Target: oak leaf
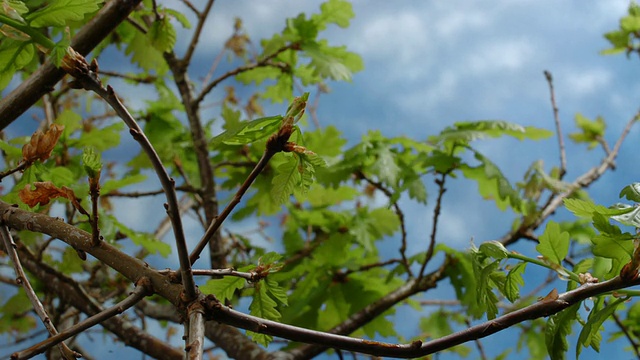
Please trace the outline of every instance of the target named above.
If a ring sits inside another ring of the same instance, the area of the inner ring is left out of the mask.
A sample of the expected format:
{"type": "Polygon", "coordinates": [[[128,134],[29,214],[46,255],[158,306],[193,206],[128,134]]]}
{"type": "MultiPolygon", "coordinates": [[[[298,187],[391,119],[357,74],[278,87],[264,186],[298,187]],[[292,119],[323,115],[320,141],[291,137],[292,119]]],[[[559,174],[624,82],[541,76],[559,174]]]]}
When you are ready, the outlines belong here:
{"type": "Polygon", "coordinates": [[[43,161],[50,157],[51,153],[62,133],[64,129],[64,126],[59,124],[51,124],[48,130],[44,133],[38,130],[39,131],[34,132],[29,143],[25,144],[22,149],[23,161],[29,163],[39,160],[43,161]]]}
{"type": "Polygon", "coordinates": [[[61,188],[56,187],[52,182],[46,181],[48,182],[34,182],[33,185],[36,188],[32,190],[31,185],[27,184],[23,189],[19,191],[19,196],[22,201],[29,206],[33,207],[39,204],[41,205],[45,205],[55,198],[62,197],[68,199],[78,210],[82,209],[76,196],[72,189],[65,186],[61,188]]]}

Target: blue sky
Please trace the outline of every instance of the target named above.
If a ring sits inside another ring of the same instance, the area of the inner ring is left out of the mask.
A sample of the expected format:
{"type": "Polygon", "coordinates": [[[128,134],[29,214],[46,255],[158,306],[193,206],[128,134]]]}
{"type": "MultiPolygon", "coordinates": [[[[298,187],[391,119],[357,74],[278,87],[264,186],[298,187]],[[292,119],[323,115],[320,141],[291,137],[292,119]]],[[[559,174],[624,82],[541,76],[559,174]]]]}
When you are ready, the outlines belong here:
{"type": "MultiPolygon", "coordinates": [[[[363,56],[366,70],[355,75],[351,83],[330,84],[332,92],[322,97],[319,110],[320,125],[336,125],[353,143],[369,130],[378,129],[388,136],[406,135],[421,141],[456,121],[494,119],[554,129],[548,88],[542,70],[549,70],[553,75],[564,134],[575,131],[573,118],[577,111],[590,118],[602,115],[608,123],[607,141],[613,143],[624,125],[640,107],[640,60],[635,56],[600,56],[599,51],[609,47],[602,34],[617,28],[619,18],[624,15],[629,2],[625,0],[594,2],[535,0],[478,2],[474,1],[379,1],[355,0],[353,4],[356,15],[349,29],[331,28],[324,35],[333,45],[344,45],[363,56]]],[[[255,40],[282,30],[285,17],[316,11],[321,1],[283,1],[219,0],[215,5],[194,61],[202,66],[202,77],[232,31],[233,17],[241,17],[249,35],[255,40]]],[[[466,247],[473,238],[476,244],[503,235],[512,220],[511,214],[501,212],[479,198],[474,183],[462,180],[452,183],[445,199],[439,239],[454,247],[466,247]]],[[[555,138],[539,142],[520,142],[512,140],[488,141],[476,145],[492,158],[513,181],[517,181],[534,160],[543,159],[547,170],[558,164],[558,147],[555,138]]],[[[633,130],[621,151],[617,171],[609,174],[589,189],[591,196],[603,205],[618,202],[617,194],[623,186],[638,180],[634,162],[638,131],[633,130]]],[[[410,239],[409,250],[414,253],[424,248],[427,240],[420,237],[431,222],[432,203],[427,208],[403,200],[410,239]]],[[[585,145],[567,145],[569,181],[596,163],[603,154],[598,149],[588,152],[585,145]]],[[[161,199],[145,201],[136,200],[120,206],[129,209],[128,224],[157,223],[157,219],[148,219],[142,210],[150,205],[159,206],[161,199]]],[[[151,92],[116,83],[116,89],[125,94],[131,105],[140,107],[145,96],[154,97],[151,92]]],[[[514,341],[508,332],[484,341],[490,353],[495,355],[503,349],[505,341],[514,341]]],[[[101,69],[123,70],[114,53],[101,60],[101,69]]],[[[412,317],[401,312],[397,318],[411,334],[418,332],[412,317]]],[[[426,294],[428,299],[453,298],[449,292],[438,290],[426,294]]],[[[8,128],[9,134],[30,134],[18,121],[8,128]]],[[[614,352],[628,344],[619,341],[602,349],[606,352],[614,352]]],[[[286,104],[266,107],[274,113],[282,113],[286,104]]],[[[598,354],[585,349],[581,359],[597,358],[598,354]]],[[[521,250],[534,251],[529,245],[522,245],[521,250]]],[[[567,217],[562,209],[558,215],[567,217]]]]}

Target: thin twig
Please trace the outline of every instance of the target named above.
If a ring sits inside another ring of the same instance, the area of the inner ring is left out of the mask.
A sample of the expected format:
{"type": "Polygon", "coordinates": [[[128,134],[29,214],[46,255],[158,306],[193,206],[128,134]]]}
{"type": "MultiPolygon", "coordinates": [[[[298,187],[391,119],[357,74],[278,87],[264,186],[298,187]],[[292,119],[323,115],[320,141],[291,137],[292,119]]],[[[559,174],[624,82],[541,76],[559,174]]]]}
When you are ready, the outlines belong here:
{"type": "Polygon", "coordinates": [[[432,231],[430,237],[429,245],[422,263],[421,268],[418,274],[419,277],[422,277],[428,263],[431,259],[434,253],[436,241],[437,228],[439,217],[441,213],[441,209],[443,196],[447,189],[444,187],[447,175],[446,173],[442,173],[440,179],[436,179],[435,181],[439,189],[435,207],[433,213],[433,218],[432,231]]]}
{"type": "MultiPolygon", "coordinates": [[[[243,272],[237,271],[231,268],[226,269],[193,269],[194,276],[209,276],[213,278],[221,278],[225,276],[230,276],[242,278],[247,280],[251,282],[257,281],[260,276],[260,274],[256,272],[243,272]]],[[[164,271],[160,271],[160,273],[167,274],[173,271],[164,271]]]]}
{"type": "Polygon", "coordinates": [[[272,63],[271,60],[278,56],[281,53],[287,50],[299,47],[298,43],[291,43],[293,44],[286,45],[280,48],[273,53],[267,56],[255,63],[239,67],[224,74],[214,80],[203,88],[198,96],[193,101],[192,106],[196,106],[202,102],[205,96],[217,86],[221,82],[231,77],[250,70],[261,67],[270,66],[277,67],[282,69],[282,67],[277,64],[272,63]]]}
{"type": "Polygon", "coordinates": [[[196,16],[200,16],[200,12],[190,1],[186,0],[182,0],[182,1],[189,9],[193,11],[196,16]]]}
{"type": "Polygon", "coordinates": [[[193,264],[199,257],[202,251],[235,207],[240,201],[242,197],[250,187],[257,177],[267,165],[270,159],[274,156],[276,152],[267,148],[259,162],[258,162],[242,185],[238,190],[231,201],[219,215],[215,219],[207,229],[205,233],[192,252],[189,257],[191,264],[193,264]]]}
{"type": "MultiPolygon", "coordinates": [[[[413,277],[413,274],[410,265],[406,256],[407,242],[407,234],[404,214],[397,201],[392,204],[392,205],[400,223],[401,233],[401,246],[399,250],[402,260],[403,265],[409,276],[409,277],[413,277]]],[[[377,189],[381,191],[390,199],[393,197],[393,193],[388,189],[380,182],[375,181],[369,178],[363,173],[360,170],[356,175],[366,181],[377,189]]]]}
{"type": "MultiPolygon", "coordinates": [[[[111,86],[103,87],[96,73],[91,71],[85,74],[86,69],[79,69],[79,73],[74,75],[79,83],[83,88],[93,91],[106,101],[114,110],[130,129],[130,133],[134,139],[138,142],[147,155],[163,187],[167,201],[166,207],[167,213],[171,219],[176,243],[182,276],[182,280],[185,287],[186,300],[190,301],[196,298],[197,293],[191,270],[191,264],[188,257],[188,251],[183,227],[179,210],[174,180],[170,177],[159,156],[139,125],[119,99],[111,86]]],[[[87,68],[97,70],[97,64],[87,68]]]]}
{"type": "Polygon", "coordinates": [[[202,88],[206,87],[218,66],[223,57],[225,52],[226,52],[226,48],[222,48],[214,60],[210,68],[203,81],[202,82],[202,88]]]}
{"type": "Polygon", "coordinates": [[[549,71],[545,70],[544,74],[549,86],[550,96],[556,130],[556,134],[558,139],[560,154],[560,168],[559,179],[562,179],[566,173],[567,166],[566,155],[564,140],[561,128],[559,116],[559,112],[556,101],[552,75],[549,71]]]}
{"type": "Polygon", "coordinates": [[[207,18],[214,3],[214,0],[208,0],[204,8],[198,15],[198,21],[194,31],[193,35],[186,52],[184,56],[180,61],[183,69],[187,67],[190,63],[192,57],[194,53],[205,23],[207,18]]]}
{"type": "Polygon", "coordinates": [[[119,314],[138,303],[142,299],[152,293],[151,281],[147,277],[142,277],[136,285],[136,287],[130,295],[120,302],[109,308],[104,310],[97,314],[90,317],[60,333],[45,340],[22,351],[12,354],[12,359],[27,359],[44,352],[51,347],[57,344],[62,344],[63,341],[88,329],[93,326],[98,324],[119,314]]]}
{"type": "MultiPolygon", "coordinates": [[[[100,196],[105,197],[125,197],[134,198],[160,195],[164,193],[164,189],[157,189],[159,190],[143,191],[122,192],[118,190],[113,190],[108,193],[100,196]]],[[[197,194],[198,190],[191,186],[177,186],[174,188],[178,191],[189,193],[193,193],[197,194]]]]}
{"type": "Polygon", "coordinates": [[[629,331],[627,327],[624,325],[615,312],[613,312],[612,317],[617,326],[619,327],[631,345],[635,353],[637,358],[640,359],[640,344],[636,341],[634,339],[632,335],[629,331]]]}
{"type": "Polygon", "coordinates": [[[133,75],[125,74],[113,71],[100,70],[98,73],[101,75],[112,77],[116,77],[124,79],[133,81],[139,83],[143,83],[147,84],[154,83],[158,77],[151,75],[146,75],[142,77],[137,75],[133,75]]]}
{"type": "Polygon", "coordinates": [[[587,171],[572,182],[567,190],[560,194],[552,195],[542,207],[540,214],[534,222],[527,224],[524,223],[520,228],[510,232],[497,240],[506,246],[512,244],[521,238],[523,234],[536,229],[563,204],[563,200],[573,194],[578,190],[587,187],[602,176],[606,171],[615,167],[615,160],[619,152],[621,146],[633,126],[640,118],[640,111],[639,109],[629,121],[628,121],[610,153],[596,166],[587,171]]]}
{"type": "Polygon", "coordinates": [[[363,272],[371,269],[390,265],[399,263],[402,264],[404,263],[404,260],[400,259],[389,259],[391,260],[364,265],[361,266],[356,269],[349,269],[343,272],[341,272],[335,275],[343,276],[345,277],[351,274],[358,272],[363,272]]]}
{"type": "MultiPolygon", "coordinates": [[[[58,333],[43,305],[36,294],[27,277],[22,266],[16,250],[17,247],[6,224],[0,224],[0,234],[6,250],[13,263],[17,278],[17,282],[21,284],[26,294],[45,327],[52,336],[58,335],[58,333]]],[[[70,360],[82,357],[82,355],[72,350],[64,343],[60,343],[58,346],[61,353],[65,359],[70,360]]],[[[52,346],[58,343],[56,343],[51,345],[52,346]]]]}

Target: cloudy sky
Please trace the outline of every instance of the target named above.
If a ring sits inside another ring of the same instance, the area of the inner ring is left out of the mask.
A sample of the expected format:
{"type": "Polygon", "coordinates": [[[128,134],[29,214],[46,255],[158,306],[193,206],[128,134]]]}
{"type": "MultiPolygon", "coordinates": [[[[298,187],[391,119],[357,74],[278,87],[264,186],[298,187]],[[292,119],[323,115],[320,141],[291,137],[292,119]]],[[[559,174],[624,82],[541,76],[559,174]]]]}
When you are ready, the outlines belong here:
{"type": "MultiPolygon", "coordinates": [[[[640,106],[640,60],[633,56],[628,60],[624,55],[602,56],[598,53],[609,46],[601,34],[617,29],[619,18],[625,14],[628,0],[590,2],[541,0],[451,1],[401,1],[355,0],[353,4],[356,16],[348,30],[332,27],[322,35],[334,45],[344,45],[363,56],[366,70],[355,75],[351,83],[330,84],[332,92],[322,98],[319,113],[321,125],[334,124],[346,134],[353,143],[369,130],[378,129],[388,136],[406,135],[419,140],[426,139],[454,121],[496,119],[554,129],[548,88],[542,70],[548,70],[553,74],[563,131],[567,134],[575,130],[573,118],[578,111],[591,119],[601,114],[608,122],[608,141],[613,143],[624,125],[640,106]]],[[[321,0],[292,1],[218,0],[215,5],[195,61],[202,64],[205,73],[231,32],[234,17],[241,17],[249,35],[255,40],[283,30],[285,17],[317,11],[321,0]]],[[[501,236],[511,220],[509,214],[501,213],[479,199],[473,182],[455,181],[445,200],[439,238],[452,246],[465,247],[473,237],[476,243],[501,236]]],[[[479,143],[478,147],[493,159],[513,181],[517,181],[534,160],[543,159],[547,170],[559,163],[556,139],[550,139],[539,143],[505,140],[479,143]]],[[[592,197],[603,204],[616,203],[618,191],[625,185],[639,180],[634,168],[634,147],[638,140],[638,131],[634,129],[621,151],[618,170],[590,188],[592,197]]],[[[411,252],[422,250],[425,243],[418,236],[431,221],[431,208],[403,202],[408,218],[411,252]]],[[[585,146],[568,145],[568,179],[573,179],[598,161],[602,154],[596,150],[587,153],[585,146]]],[[[485,341],[488,347],[509,339],[507,334],[485,341]]],[[[110,65],[104,58],[100,63],[103,69],[120,70],[121,63],[110,65]]],[[[627,344],[614,343],[610,348],[603,344],[603,351],[615,351],[627,344]]],[[[427,296],[451,298],[449,293],[436,291],[427,296]]],[[[597,354],[586,349],[582,359],[595,358],[597,354]]],[[[286,105],[276,105],[268,108],[280,114],[286,105]]],[[[128,217],[132,223],[138,223],[141,212],[128,217]]],[[[22,130],[14,124],[8,131],[18,134],[22,130]]],[[[416,333],[415,325],[411,325],[407,332],[416,333]]],[[[143,96],[145,90],[137,89],[136,95],[143,96]]],[[[401,313],[398,320],[409,320],[401,313]]],[[[500,346],[491,354],[499,354],[500,346]]]]}
{"type": "MultiPolygon", "coordinates": [[[[332,44],[343,44],[363,57],[366,70],[355,75],[352,83],[331,84],[333,92],[323,98],[319,112],[321,125],[335,124],[354,142],[370,129],[379,129],[389,136],[404,135],[423,140],[455,121],[497,119],[554,129],[548,87],[542,72],[548,69],[553,75],[564,134],[575,131],[574,116],[578,111],[591,119],[601,114],[608,122],[608,142],[614,142],[624,125],[640,107],[639,60],[635,57],[598,55],[608,44],[601,34],[618,28],[618,19],[625,14],[629,1],[594,2],[591,7],[577,1],[495,1],[491,2],[459,1],[362,1],[353,1],[356,17],[348,29],[330,28],[325,35],[332,44]]],[[[453,246],[466,247],[472,237],[476,243],[501,236],[511,221],[509,214],[502,213],[477,198],[475,183],[455,182],[445,201],[439,239],[453,246]]],[[[255,38],[283,29],[282,17],[317,10],[320,1],[297,2],[294,7],[289,1],[248,1],[218,2],[208,33],[218,45],[228,36],[234,16],[242,17],[249,34],[255,38]]],[[[543,159],[547,170],[558,164],[558,145],[554,138],[538,143],[523,143],[512,140],[486,142],[477,145],[495,160],[513,181],[517,181],[534,159],[543,159]]],[[[616,203],[619,189],[638,178],[634,170],[633,151],[639,132],[633,131],[622,150],[617,171],[608,175],[590,189],[593,198],[604,204],[616,203]]],[[[424,226],[431,223],[431,209],[404,202],[411,240],[410,250],[417,251],[424,247],[424,226]]],[[[568,179],[573,179],[598,161],[602,155],[597,149],[589,153],[583,145],[575,146],[568,144],[568,179]]],[[[493,357],[503,350],[505,341],[514,343],[507,333],[484,341],[493,357]]],[[[400,312],[397,321],[406,325],[407,333],[415,333],[416,327],[411,315],[400,312]]],[[[611,345],[603,344],[603,352],[616,352],[626,345],[619,342],[611,345]]],[[[452,298],[450,293],[439,289],[425,298],[452,298]]],[[[584,350],[582,359],[599,357],[594,351],[584,350]]],[[[211,60],[220,48],[213,47],[203,57],[211,60]]],[[[546,277],[545,273],[531,276],[533,281],[546,277]]],[[[525,245],[522,250],[532,251],[531,246],[525,245]]]]}

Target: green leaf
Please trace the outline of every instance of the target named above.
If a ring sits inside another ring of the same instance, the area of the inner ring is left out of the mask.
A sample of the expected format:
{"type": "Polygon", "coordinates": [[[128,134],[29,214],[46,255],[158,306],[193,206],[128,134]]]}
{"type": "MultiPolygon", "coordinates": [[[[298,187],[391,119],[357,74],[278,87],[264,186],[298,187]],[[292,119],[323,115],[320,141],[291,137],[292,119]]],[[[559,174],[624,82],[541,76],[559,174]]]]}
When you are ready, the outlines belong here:
{"type": "Polygon", "coordinates": [[[570,236],[568,232],[562,231],[561,233],[559,224],[551,220],[547,225],[544,232],[539,239],[539,243],[535,249],[549,261],[555,264],[560,265],[567,255],[569,248],[569,242],[570,236]]]}
{"type": "Polygon", "coordinates": [[[181,12],[171,9],[166,8],[162,10],[166,13],[170,15],[176,19],[185,29],[189,29],[191,28],[191,24],[186,16],[181,12]]]}
{"type": "Polygon", "coordinates": [[[569,137],[577,143],[589,143],[588,149],[592,149],[598,145],[599,141],[604,135],[606,124],[602,117],[597,117],[595,121],[588,119],[578,112],[575,117],[576,126],[581,130],[581,132],[569,134],[569,137]]]}
{"type": "Polygon", "coordinates": [[[107,217],[118,227],[119,231],[131,240],[135,244],[143,248],[150,253],[153,254],[157,253],[166,258],[171,252],[171,247],[167,244],[159,240],[154,238],[152,234],[141,232],[135,231],[127,227],[112,216],[107,217]]]}
{"type": "Polygon", "coordinates": [[[168,70],[168,66],[165,61],[161,52],[157,50],[151,43],[150,37],[134,28],[130,24],[124,23],[125,28],[129,28],[132,33],[131,39],[127,42],[127,46],[125,50],[125,55],[131,55],[131,60],[143,69],[150,72],[153,71],[159,75],[164,75],[168,70]]]}
{"type": "Polygon", "coordinates": [[[60,27],[64,26],[70,21],[78,21],[83,20],[86,14],[94,12],[98,10],[103,0],[59,0],[50,2],[47,6],[27,15],[26,19],[31,27],[37,27],[56,26],[60,27]]]}
{"type": "Polygon", "coordinates": [[[508,257],[508,250],[500,242],[496,241],[489,241],[481,244],[479,248],[479,252],[489,257],[496,259],[503,259],[508,257]]]}
{"type": "Polygon", "coordinates": [[[636,182],[629,185],[628,185],[622,189],[619,195],[620,199],[624,197],[629,200],[638,203],[640,203],[640,183],[636,182]]]}
{"type": "Polygon", "coordinates": [[[83,131],[79,139],[70,139],[69,143],[74,146],[80,148],[91,147],[100,152],[114,147],[120,144],[120,132],[124,129],[125,125],[121,122],[117,122],[103,128],[95,128],[88,131],[83,131]]]}
{"type": "Polygon", "coordinates": [[[312,59],[310,64],[314,69],[314,73],[321,77],[339,81],[351,81],[352,74],[356,72],[361,71],[364,67],[362,60],[359,55],[346,50],[346,47],[330,47],[325,40],[320,40],[322,41],[305,44],[302,46],[305,55],[312,59]]]}
{"type": "Polygon", "coordinates": [[[61,261],[58,264],[58,270],[65,274],[80,273],[84,271],[83,264],[83,260],[79,257],[77,251],[70,247],[67,247],[63,253],[61,261]]]}
{"type": "Polygon", "coordinates": [[[21,15],[26,13],[30,10],[24,3],[23,1],[13,0],[5,0],[0,7],[0,14],[3,14],[9,17],[9,18],[23,22],[21,15]]]}
{"type": "Polygon", "coordinates": [[[625,16],[627,17],[623,17],[620,21],[620,28],[626,32],[629,33],[634,32],[640,30],[640,17],[634,16],[625,16]]]}
{"type": "Polygon", "coordinates": [[[479,305],[484,306],[486,309],[487,318],[490,320],[495,318],[498,313],[497,302],[498,304],[498,299],[496,295],[492,290],[492,286],[491,275],[498,270],[499,266],[500,260],[496,260],[483,267],[479,264],[477,264],[478,268],[476,276],[478,280],[476,291],[477,292],[476,301],[479,305]]]}
{"type": "Polygon", "coordinates": [[[483,120],[485,121],[465,122],[459,122],[441,132],[440,135],[431,138],[431,141],[438,143],[451,142],[460,142],[467,143],[471,141],[490,137],[493,138],[503,136],[511,136],[519,140],[528,139],[536,140],[543,139],[553,136],[553,132],[548,130],[532,127],[526,127],[516,124],[498,120],[483,120]]]}
{"type": "Polygon", "coordinates": [[[285,306],[289,305],[288,304],[288,297],[286,291],[275,281],[267,277],[263,283],[266,288],[269,295],[279,303],[285,306]]]}
{"type": "Polygon", "coordinates": [[[490,199],[495,201],[498,208],[504,211],[509,204],[515,211],[522,212],[523,202],[518,192],[512,186],[499,168],[492,162],[482,154],[475,152],[475,158],[481,162],[481,165],[474,167],[464,164],[459,167],[465,177],[474,180],[478,183],[478,189],[480,194],[486,199],[490,199]]]}
{"type": "Polygon", "coordinates": [[[563,200],[566,208],[577,216],[582,217],[592,218],[593,214],[599,214],[608,217],[619,215],[626,214],[633,210],[630,206],[608,208],[604,206],[595,204],[589,200],[573,199],[567,198],[563,200]]]}
{"type": "Polygon", "coordinates": [[[232,300],[236,291],[244,288],[246,282],[243,278],[232,276],[227,276],[221,279],[213,279],[209,280],[204,284],[198,287],[202,292],[206,294],[211,294],[215,295],[218,300],[222,302],[228,301],[232,300]]]}
{"type": "MultiPolygon", "coordinates": [[[[256,283],[252,302],[249,307],[250,314],[261,318],[275,321],[279,320],[281,316],[277,309],[277,303],[268,295],[267,288],[263,283],[256,283]]],[[[251,336],[253,340],[264,346],[268,346],[273,339],[271,336],[266,335],[253,332],[247,330],[247,334],[251,336]]]]}
{"type": "Polygon", "coordinates": [[[504,294],[507,298],[507,299],[513,303],[520,298],[520,288],[524,285],[524,281],[523,276],[527,263],[525,262],[520,262],[513,267],[509,272],[506,278],[504,289],[504,294]]]}
{"type": "Polygon", "coordinates": [[[272,85],[266,87],[262,95],[263,99],[268,99],[275,103],[280,103],[293,97],[293,86],[294,84],[292,75],[288,74],[281,74],[277,79],[276,83],[272,85]]]}
{"type": "Polygon", "coordinates": [[[628,205],[629,204],[616,204],[611,207],[616,210],[629,211],[623,214],[610,216],[610,218],[619,222],[624,225],[631,226],[638,228],[640,227],[640,207],[628,205]]]}
{"type": "Polygon", "coordinates": [[[21,69],[30,63],[36,52],[33,43],[14,40],[5,38],[0,44],[0,73],[12,74],[16,71],[21,69]]]}
{"type": "Polygon", "coordinates": [[[0,140],[0,150],[4,153],[6,157],[14,159],[21,159],[22,157],[22,152],[21,148],[15,147],[9,144],[5,141],[4,140],[0,140]]]}
{"type": "Polygon", "coordinates": [[[580,333],[576,348],[576,359],[578,359],[583,347],[591,346],[596,352],[599,352],[599,346],[601,338],[600,332],[601,332],[604,321],[610,317],[615,311],[618,306],[628,300],[624,298],[620,298],[608,304],[607,306],[593,314],[596,310],[595,308],[590,315],[587,322],[583,327],[580,333]]]}
{"type": "Polygon", "coordinates": [[[549,317],[546,325],[545,334],[545,342],[549,356],[551,360],[564,360],[569,346],[567,339],[571,332],[573,323],[577,320],[577,312],[580,307],[580,303],[577,303],[562,311],[549,317]]]}
{"type": "Polygon", "coordinates": [[[166,16],[160,19],[152,23],[152,24],[148,31],[148,35],[150,39],[151,45],[156,49],[161,52],[168,52],[172,50],[175,44],[177,36],[175,29],[166,16]]]}
{"type": "Polygon", "coordinates": [[[229,145],[241,145],[250,143],[267,137],[273,134],[280,128],[283,117],[281,116],[273,116],[271,117],[266,117],[240,123],[232,129],[226,131],[212,139],[212,145],[215,146],[221,143],[229,145]]]}
{"type": "Polygon", "coordinates": [[[326,28],[326,24],[332,23],[337,25],[342,28],[348,28],[350,21],[355,15],[350,2],[343,0],[328,0],[320,5],[321,13],[312,15],[311,18],[321,31],[326,28]]]}
{"type": "Polygon", "coordinates": [[[301,172],[299,171],[298,162],[298,158],[295,156],[288,156],[286,161],[278,166],[276,169],[276,174],[273,178],[272,183],[271,196],[276,204],[282,204],[286,203],[290,195],[293,193],[295,186],[301,184],[302,180],[301,172]]]}
{"type": "Polygon", "coordinates": [[[395,162],[396,155],[392,152],[390,147],[382,144],[376,149],[374,156],[376,157],[375,162],[370,166],[369,170],[374,174],[378,176],[381,181],[392,186],[397,184],[400,173],[400,168],[395,162]]]}
{"type": "Polygon", "coordinates": [[[147,179],[147,175],[141,174],[135,174],[133,175],[128,175],[120,179],[111,179],[106,181],[101,187],[101,193],[107,194],[115,190],[118,190],[127,186],[145,181],[147,179]]]}
{"type": "Polygon", "coordinates": [[[83,168],[89,177],[94,179],[99,178],[102,167],[101,155],[94,150],[94,149],[90,147],[84,149],[82,157],[83,168]]]}

